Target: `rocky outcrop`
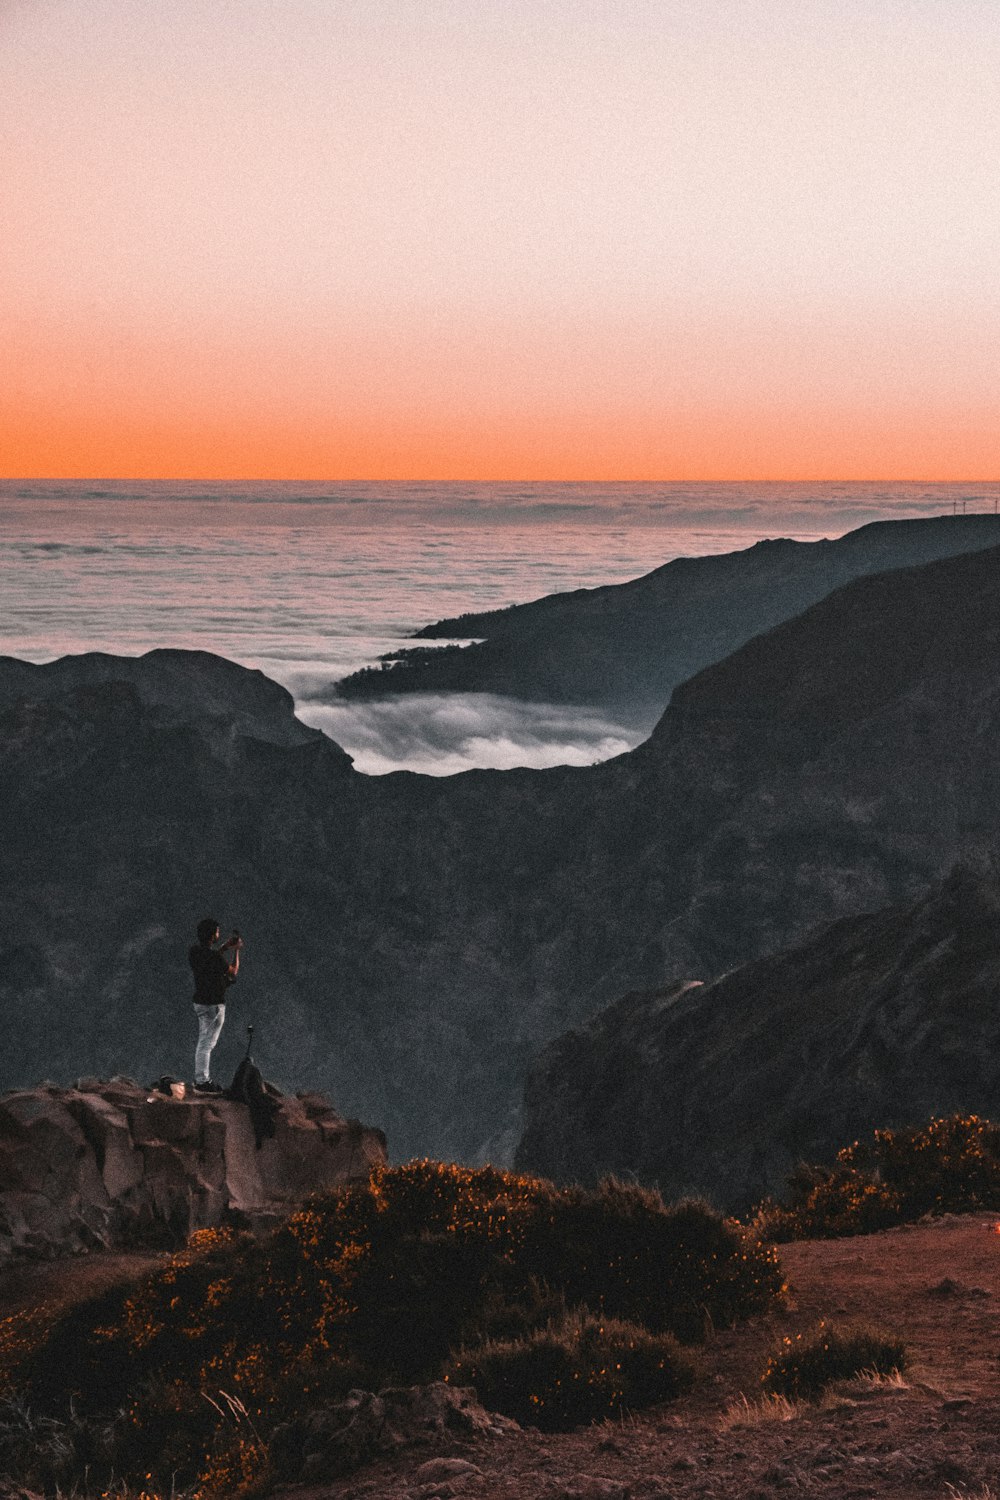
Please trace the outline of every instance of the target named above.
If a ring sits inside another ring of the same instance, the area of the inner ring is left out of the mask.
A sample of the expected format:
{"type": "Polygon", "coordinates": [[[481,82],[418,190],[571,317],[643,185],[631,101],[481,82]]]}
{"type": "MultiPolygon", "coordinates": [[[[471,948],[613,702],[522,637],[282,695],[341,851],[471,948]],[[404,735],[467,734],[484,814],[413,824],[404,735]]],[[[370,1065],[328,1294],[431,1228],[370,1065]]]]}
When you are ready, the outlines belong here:
{"type": "Polygon", "coordinates": [[[669,1197],[705,1193],[727,1209],[743,1210],[767,1193],[778,1191],[798,1161],[830,1161],[839,1147],[880,1127],[898,1127],[961,1111],[1000,1118],[1000,883],[961,869],[915,904],[839,922],[798,947],[743,967],[707,985],[682,985],[626,997],[548,1047],[525,1086],[525,1131],[516,1156],[519,1167],[561,1180],[591,1181],[613,1172],[656,1185],[669,1197]]]}
{"type": "Polygon", "coordinates": [[[0,1014],[6,1022],[0,1085],[86,1072],[151,1077],[190,1070],[194,1040],[186,949],[206,912],[240,928],[248,943],[217,1056],[219,1079],[229,1079],[243,1049],[242,1021],[255,1021],[257,1061],[283,1089],[320,1088],[352,1115],[381,1123],[397,1154],[508,1161],[516,1144],[523,1077],[541,1047],[624,993],[718,974],[801,941],[819,923],[916,899],[960,859],[993,861],[1000,846],[1000,787],[993,753],[1000,736],[1000,550],[858,580],[679,687],[649,740],[632,753],[591,768],[371,778],[358,774],[323,736],[285,745],[292,704],[282,695],[257,729],[201,720],[199,686],[191,707],[161,705],[128,677],[76,688],[72,662],[0,676],[0,1014]],[[42,692],[51,670],[62,686],[42,692]]]}
{"type": "Polygon", "coordinates": [[[101,1247],[181,1243],[192,1230],[228,1222],[256,1228],[286,1216],[314,1192],[367,1176],[372,1166],[387,1159],[383,1134],[340,1117],[323,1097],[308,1094],[279,1100],[274,1136],[257,1149],[248,1107],[216,1097],[172,1098],[120,1078],[109,1083],[82,1079],[74,1089],[50,1085],[0,1096],[0,1263],[16,1255],[50,1256],[101,1247]]]}
{"type": "MultiPolygon", "coordinates": [[[[344,1401],[309,1413],[277,1428],[270,1441],[270,1459],[281,1479],[313,1484],[328,1481],[380,1459],[396,1457],[405,1450],[423,1446],[447,1446],[480,1438],[500,1438],[520,1431],[517,1423],[499,1414],[484,1411],[473,1389],[434,1382],[420,1386],[386,1388],[377,1394],[360,1390],[351,1391],[344,1401]]],[[[424,1485],[479,1475],[479,1469],[465,1458],[428,1459],[417,1470],[416,1479],[424,1485]]]]}
{"type": "Polygon", "coordinates": [[[738,553],[679,559],[627,583],[557,594],[503,610],[439,621],[417,632],[417,639],[474,639],[472,646],[418,646],[387,657],[380,667],[357,672],[337,685],[342,697],[370,698],[412,692],[486,692],[524,699],[597,706],[649,732],[677,684],[737,649],[752,637],[796,615],[852,579],[1000,544],[1000,518],[988,514],[871,523],[838,539],[804,543],[784,539],[764,541],[738,553]]]}

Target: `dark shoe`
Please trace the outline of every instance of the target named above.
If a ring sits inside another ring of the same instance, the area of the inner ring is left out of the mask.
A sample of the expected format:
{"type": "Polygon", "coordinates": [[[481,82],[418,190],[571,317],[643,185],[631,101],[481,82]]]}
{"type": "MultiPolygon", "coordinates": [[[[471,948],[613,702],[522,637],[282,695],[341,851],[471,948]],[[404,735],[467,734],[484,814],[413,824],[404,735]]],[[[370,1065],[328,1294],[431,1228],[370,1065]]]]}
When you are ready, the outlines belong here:
{"type": "Polygon", "coordinates": [[[224,1091],[222,1087],[212,1080],[208,1080],[203,1083],[195,1083],[192,1088],[196,1093],[211,1095],[221,1095],[224,1091]]]}

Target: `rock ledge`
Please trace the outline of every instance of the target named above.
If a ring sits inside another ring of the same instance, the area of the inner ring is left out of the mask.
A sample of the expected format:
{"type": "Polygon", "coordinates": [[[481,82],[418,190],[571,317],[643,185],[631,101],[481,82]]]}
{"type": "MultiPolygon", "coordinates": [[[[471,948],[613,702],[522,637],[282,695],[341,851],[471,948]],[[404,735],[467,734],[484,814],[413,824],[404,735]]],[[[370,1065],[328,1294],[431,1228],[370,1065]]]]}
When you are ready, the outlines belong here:
{"type": "Polygon", "coordinates": [[[383,1132],[340,1117],[320,1094],[281,1098],[274,1137],[257,1149],[248,1107],[216,1097],[176,1100],[122,1078],[106,1082],[82,1079],[76,1087],[45,1086],[0,1095],[0,1264],[20,1255],[43,1257],[137,1244],[177,1244],[193,1230],[227,1222],[251,1228],[279,1222],[314,1192],[366,1177],[373,1165],[387,1161],[383,1132]]]}

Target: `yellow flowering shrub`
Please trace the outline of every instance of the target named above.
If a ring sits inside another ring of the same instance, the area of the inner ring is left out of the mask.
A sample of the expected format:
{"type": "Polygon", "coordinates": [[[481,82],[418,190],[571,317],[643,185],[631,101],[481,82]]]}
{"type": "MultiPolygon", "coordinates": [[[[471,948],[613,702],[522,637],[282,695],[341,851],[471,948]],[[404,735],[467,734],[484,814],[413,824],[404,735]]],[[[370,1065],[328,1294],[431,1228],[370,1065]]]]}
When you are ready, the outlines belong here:
{"type": "Polygon", "coordinates": [[[785,1201],[762,1204],[757,1224],[761,1233],[779,1242],[799,1238],[825,1238],[868,1233],[933,1214],[1000,1208],[1000,1128],[974,1114],[933,1118],[924,1126],[876,1130],[869,1142],[854,1142],[840,1151],[832,1167],[802,1166],[791,1176],[785,1201]]]}
{"type": "Polygon", "coordinates": [[[887,1375],[905,1369],[907,1362],[906,1348],[901,1340],[876,1328],[864,1327],[837,1328],[823,1321],[815,1334],[785,1337],[760,1378],[765,1394],[792,1399],[815,1399],[833,1382],[863,1375],[887,1375]]]}
{"type": "MultiPolygon", "coordinates": [[[[225,1230],[201,1232],[163,1268],[135,1287],[114,1290],[66,1315],[21,1372],[31,1402],[46,1412],[74,1409],[95,1419],[120,1410],[127,1414],[117,1472],[177,1476],[206,1496],[258,1483],[268,1432],[285,1417],[339,1398],[351,1389],[436,1379],[454,1350],[498,1339],[523,1339],[568,1310],[585,1309],[606,1323],[624,1320],[650,1332],[695,1341],[708,1323],[719,1326],[767,1309],[782,1287],[775,1249],[698,1202],[667,1206],[655,1193],[611,1181],[594,1190],[567,1188],[513,1173],[423,1161],[373,1171],[370,1179],[315,1198],[280,1228],[262,1239],[225,1230]],[[247,1429],[235,1422],[233,1402],[245,1413],[247,1429]]],[[[647,1346],[635,1343],[628,1357],[637,1369],[647,1346]]]]}
{"type": "Polygon", "coordinates": [[[654,1334],[636,1324],[596,1317],[585,1310],[569,1313],[518,1339],[488,1340],[474,1348],[460,1350],[446,1366],[445,1379],[458,1385],[473,1385],[484,1404],[521,1422],[547,1430],[568,1430],[587,1423],[621,1416],[653,1404],[672,1400],[691,1389],[695,1372],[690,1358],[671,1334],[654,1334]]]}

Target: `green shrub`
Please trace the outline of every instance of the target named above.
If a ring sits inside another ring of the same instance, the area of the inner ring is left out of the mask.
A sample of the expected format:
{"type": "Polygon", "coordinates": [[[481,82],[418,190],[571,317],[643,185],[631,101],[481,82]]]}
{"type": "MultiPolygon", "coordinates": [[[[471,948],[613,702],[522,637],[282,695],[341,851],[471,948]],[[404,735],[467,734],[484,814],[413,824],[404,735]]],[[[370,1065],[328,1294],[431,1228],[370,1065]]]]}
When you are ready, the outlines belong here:
{"type": "Polygon", "coordinates": [[[931,1214],[1000,1209],[1000,1128],[974,1115],[932,1119],[926,1126],[875,1131],[870,1142],[855,1142],[839,1151],[834,1167],[800,1166],[790,1178],[784,1202],[766,1202],[759,1210],[756,1227],[763,1236],[779,1242],[800,1238],[820,1238],[869,1233],[931,1214]]]}
{"type": "Polygon", "coordinates": [[[14,1399],[0,1400],[0,1475],[15,1475],[24,1482],[50,1492],[72,1480],[80,1468],[81,1446],[88,1442],[89,1435],[81,1422],[70,1415],[66,1421],[37,1416],[24,1402],[14,1399]]]}
{"type": "Polygon", "coordinates": [[[816,1399],[831,1383],[865,1374],[886,1375],[905,1369],[907,1362],[906,1350],[902,1341],[875,1328],[859,1327],[840,1330],[822,1322],[816,1334],[810,1337],[799,1335],[783,1340],[781,1349],[770,1359],[761,1381],[765,1394],[791,1399],[816,1399]]]}
{"type": "Polygon", "coordinates": [[[932,1119],[924,1128],[876,1131],[873,1166],[884,1185],[899,1197],[903,1217],[910,1221],[923,1215],[1000,1208],[1000,1128],[976,1116],[956,1116],[932,1119]]]}
{"type": "MultiPolygon", "coordinates": [[[[160,1432],[136,1428],[128,1413],[120,1412],[106,1418],[84,1418],[72,1409],[64,1419],[36,1415],[25,1403],[11,1399],[0,1400],[0,1494],[15,1494],[3,1485],[6,1475],[46,1495],[99,1494],[107,1500],[155,1500],[145,1481],[152,1476],[144,1464],[147,1456],[153,1453],[162,1471],[173,1475],[176,1456],[190,1466],[192,1446],[205,1452],[202,1472],[190,1476],[198,1488],[193,1500],[251,1495],[269,1477],[266,1448],[256,1439],[238,1405],[208,1402],[193,1392],[185,1409],[172,1411],[173,1422],[164,1421],[172,1403],[152,1407],[164,1418],[160,1432]],[[118,1477],[124,1472],[135,1476],[135,1486],[118,1477]]],[[[180,1494],[172,1483],[170,1495],[180,1494]]]]}
{"type": "Polygon", "coordinates": [[[487,1292],[478,1313],[466,1320],[461,1340],[469,1345],[498,1340],[510,1340],[520,1338],[553,1321],[560,1321],[569,1311],[565,1295],[531,1277],[525,1287],[508,1291],[498,1287],[487,1292]]]}
{"type": "Polygon", "coordinates": [[[654,1331],[670,1331],[686,1343],[701,1339],[706,1324],[724,1327],[767,1308],[782,1288],[776,1259],[761,1242],[733,1221],[724,1220],[704,1203],[690,1200],[666,1207],[657,1193],[608,1179],[596,1191],[574,1188],[552,1193],[526,1227],[523,1260],[538,1279],[561,1291],[570,1305],[585,1305],[609,1317],[638,1322],[654,1331]]]}
{"type": "Polygon", "coordinates": [[[852,1147],[838,1153],[837,1165],[831,1168],[802,1165],[788,1178],[788,1191],[783,1204],[769,1200],[760,1206],[755,1224],[762,1237],[780,1243],[798,1239],[830,1238],[873,1233],[900,1223],[902,1210],[898,1195],[873,1173],[853,1165],[852,1147]]]}
{"type": "Polygon", "coordinates": [[[671,1334],[653,1334],[634,1323],[601,1319],[581,1310],[519,1339],[486,1342],[474,1349],[460,1351],[446,1367],[445,1378],[455,1384],[475,1386],[479,1398],[489,1409],[499,1411],[522,1423],[548,1430],[562,1431],[676,1398],[690,1389],[694,1379],[694,1365],[671,1334]]]}

